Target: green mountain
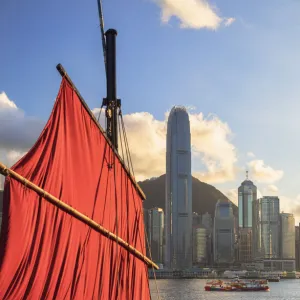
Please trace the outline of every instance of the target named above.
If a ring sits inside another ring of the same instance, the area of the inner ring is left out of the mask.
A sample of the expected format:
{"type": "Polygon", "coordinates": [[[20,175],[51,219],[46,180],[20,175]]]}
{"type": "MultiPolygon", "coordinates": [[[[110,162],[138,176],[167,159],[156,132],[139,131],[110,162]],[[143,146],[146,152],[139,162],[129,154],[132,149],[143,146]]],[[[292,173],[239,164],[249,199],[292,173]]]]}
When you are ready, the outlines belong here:
{"type": "MultiPolygon", "coordinates": [[[[202,182],[196,178],[192,177],[192,198],[193,212],[196,212],[200,214],[203,214],[207,212],[213,216],[214,214],[216,204],[219,199],[224,199],[229,200],[226,196],[217,189],[211,185],[202,182]]],[[[149,209],[155,207],[159,207],[165,209],[165,174],[160,177],[139,182],[139,184],[146,196],[146,201],[144,201],[144,208],[149,209]]],[[[237,216],[238,212],[236,205],[232,203],[233,205],[234,215],[237,216]]]]}

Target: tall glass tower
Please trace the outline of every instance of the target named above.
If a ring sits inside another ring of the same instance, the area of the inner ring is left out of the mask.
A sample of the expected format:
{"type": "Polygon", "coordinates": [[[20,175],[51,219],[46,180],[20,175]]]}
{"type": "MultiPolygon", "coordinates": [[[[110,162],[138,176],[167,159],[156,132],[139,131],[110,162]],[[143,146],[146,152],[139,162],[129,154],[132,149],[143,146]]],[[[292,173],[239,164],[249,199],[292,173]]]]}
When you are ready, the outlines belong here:
{"type": "Polygon", "coordinates": [[[192,267],[192,188],[191,165],[191,149],[190,126],[188,113],[184,107],[174,106],[171,111],[168,119],[167,132],[166,172],[166,201],[165,210],[166,214],[165,239],[166,243],[165,254],[165,264],[167,268],[178,269],[184,269],[192,267]]]}
{"type": "Polygon", "coordinates": [[[239,211],[238,218],[238,228],[239,226],[238,235],[238,258],[240,262],[248,262],[252,260],[253,244],[252,240],[253,210],[253,202],[257,200],[257,187],[253,183],[253,182],[248,179],[248,170],[246,173],[246,180],[243,181],[238,189],[238,207],[239,211]]]}
{"type": "Polygon", "coordinates": [[[253,209],[253,231],[254,259],[263,259],[280,258],[280,203],[278,197],[270,196],[265,196],[261,198],[254,202],[253,209]]]}
{"type": "Polygon", "coordinates": [[[218,200],[215,210],[214,227],[214,259],[215,263],[220,264],[230,264],[234,262],[234,245],[235,241],[234,228],[234,218],[232,206],[231,202],[224,200],[218,200]]]}
{"type": "Polygon", "coordinates": [[[257,188],[253,183],[253,182],[248,179],[248,172],[246,172],[246,180],[243,181],[238,189],[238,205],[239,213],[238,217],[239,223],[239,228],[252,228],[252,210],[253,202],[257,200],[257,188]]]}

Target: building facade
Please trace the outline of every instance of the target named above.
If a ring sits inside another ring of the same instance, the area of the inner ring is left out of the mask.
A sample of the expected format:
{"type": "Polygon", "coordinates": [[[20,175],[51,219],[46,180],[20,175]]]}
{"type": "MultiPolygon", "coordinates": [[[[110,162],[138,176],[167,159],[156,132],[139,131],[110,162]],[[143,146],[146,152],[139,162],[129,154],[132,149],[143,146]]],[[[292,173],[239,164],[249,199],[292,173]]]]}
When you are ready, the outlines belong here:
{"type": "Polygon", "coordinates": [[[250,262],[252,259],[252,250],[253,246],[252,243],[252,232],[253,210],[253,202],[257,200],[257,188],[252,181],[248,180],[248,171],[247,173],[246,180],[243,181],[241,185],[238,189],[238,250],[238,260],[241,262],[250,262]]]}
{"type": "Polygon", "coordinates": [[[253,202],[253,251],[255,259],[276,259],[280,258],[280,206],[278,197],[270,196],[266,196],[253,202]]]}
{"type": "Polygon", "coordinates": [[[163,209],[159,208],[151,208],[153,209],[149,209],[149,215],[148,213],[149,218],[148,222],[149,226],[149,240],[151,252],[152,260],[156,263],[163,263],[163,251],[164,229],[164,214],[163,209]]]}
{"type": "Polygon", "coordinates": [[[297,226],[295,226],[295,252],[296,266],[296,270],[300,270],[300,229],[299,225],[297,226]]]}
{"type": "Polygon", "coordinates": [[[214,249],[214,264],[233,264],[235,255],[234,248],[235,239],[234,228],[234,218],[232,206],[231,202],[224,200],[218,200],[215,210],[214,227],[214,236],[213,234],[214,241],[213,245],[214,249]]]}
{"type": "Polygon", "coordinates": [[[194,257],[196,265],[197,264],[201,264],[205,265],[207,262],[207,231],[206,229],[202,227],[198,227],[195,231],[195,241],[196,246],[195,257],[194,257]]]}
{"type": "Polygon", "coordinates": [[[202,223],[202,227],[206,229],[207,237],[207,265],[209,265],[209,266],[213,264],[213,220],[211,215],[207,212],[204,214],[203,214],[201,219],[202,223]]]}
{"type": "Polygon", "coordinates": [[[172,108],[168,119],[167,132],[166,172],[166,206],[165,204],[166,216],[165,239],[166,243],[165,254],[165,264],[167,268],[176,269],[184,269],[192,267],[192,187],[191,164],[191,149],[190,128],[189,117],[185,108],[176,106],[172,108]]]}
{"type": "Polygon", "coordinates": [[[294,214],[286,213],[281,213],[280,216],[280,231],[281,235],[280,239],[281,257],[283,259],[291,259],[295,260],[295,219],[293,215],[294,214]]]}

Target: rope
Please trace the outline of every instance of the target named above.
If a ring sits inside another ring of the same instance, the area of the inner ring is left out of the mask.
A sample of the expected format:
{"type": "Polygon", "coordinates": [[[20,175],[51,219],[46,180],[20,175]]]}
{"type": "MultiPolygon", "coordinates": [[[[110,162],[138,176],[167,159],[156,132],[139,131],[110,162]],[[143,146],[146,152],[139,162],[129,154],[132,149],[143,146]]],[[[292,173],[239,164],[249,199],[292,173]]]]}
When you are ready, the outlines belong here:
{"type": "Polygon", "coordinates": [[[107,75],[107,71],[106,54],[106,42],[104,30],[104,20],[102,11],[102,0],[97,0],[98,8],[99,17],[100,23],[101,34],[102,42],[103,54],[105,69],[106,77],[107,75]]]}
{"type": "Polygon", "coordinates": [[[123,132],[125,148],[128,162],[128,168],[129,170],[132,174],[134,177],[134,173],[133,166],[130,153],[129,146],[126,133],[124,122],[121,110],[120,113],[120,115],[122,128],[122,132],[123,132]]]}
{"type": "MultiPolygon", "coordinates": [[[[152,270],[154,277],[156,289],[157,295],[159,300],[161,299],[160,296],[159,290],[158,287],[157,280],[154,268],[153,267],[152,265],[152,270]]],[[[152,261],[152,255],[150,246],[148,238],[148,235],[146,229],[144,229],[145,233],[146,240],[149,253],[150,258],[152,261]]]]}
{"type": "Polygon", "coordinates": [[[103,108],[103,104],[102,103],[100,110],[100,112],[99,112],[97,120],[100,125],[100,121],[101,113],[103,108]]]}

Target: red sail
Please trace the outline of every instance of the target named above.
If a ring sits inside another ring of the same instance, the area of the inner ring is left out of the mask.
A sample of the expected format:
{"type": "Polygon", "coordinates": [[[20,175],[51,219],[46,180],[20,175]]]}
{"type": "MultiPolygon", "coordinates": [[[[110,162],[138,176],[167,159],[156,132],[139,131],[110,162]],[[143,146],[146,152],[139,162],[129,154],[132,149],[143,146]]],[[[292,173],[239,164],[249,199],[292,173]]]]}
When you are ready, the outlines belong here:
{"type": "MultiPolygon", "coordinates": [[[[85,224],[46,201],[33,191],[9,177],[5,182],[3,217],[0,251],[0,299],[127,299],[150,299],[147,268],[146,264],[118,244],[92,229],[85,224]]],[[[121,162],[114,152],[67,80],[63,78],[57,99],[51,116],[36,144],[12,169],[32,182],[122,238],[145,255],[144,229],[142,211],[142,197],[135,185],[128,175],[121,162]]]]}

